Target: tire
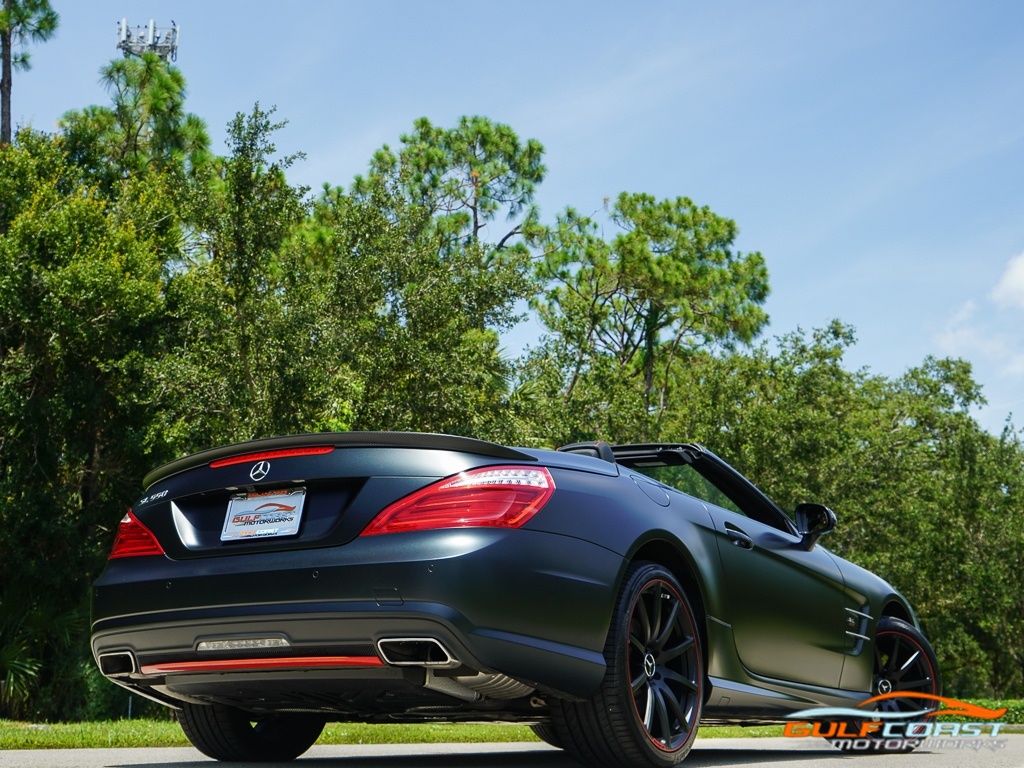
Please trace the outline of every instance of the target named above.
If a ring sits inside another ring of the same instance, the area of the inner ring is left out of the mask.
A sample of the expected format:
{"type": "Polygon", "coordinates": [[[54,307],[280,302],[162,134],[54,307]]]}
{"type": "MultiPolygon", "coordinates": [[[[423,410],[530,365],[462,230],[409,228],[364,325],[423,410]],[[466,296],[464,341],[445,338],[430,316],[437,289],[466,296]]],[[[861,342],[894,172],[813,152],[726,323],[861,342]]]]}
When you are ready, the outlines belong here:
{"type": "Polygon", "coordinates": [[[535,735],[543,741],[556,748],[563,748],[562,742],[559,740],[556,729],[552,724],[544,723],[529,726],[535,735]]]}
{"type": "Polygon", "coordinates": [[[621,768],[670,768],[684,759],[696,738],[705,689],[701,640],[691,606],[679,582],[669,570],[655,563],[636,563],[628,568],[619,592],[604,652],[607,670],[600,689],[588,702],[553,701],[553,724],[561,746],[577,760],[588,765],[621,768]]]}
{"type": "MultiPolygon", "coordinates": [[[[917,628],[905,621],[892,617],[882,617],[879,622],[874,643],[874,664],[871,695],[876,696],[903,692],[936,695],[941,694],[941,682],[937,658],[929,642],[917,628]]],[[[853,754],[908,753],[918,747],[921,739],[885,739],[877,734],[868,734],[867,741],[870,746],[863,750],[852,750],[840,739],[829,739],[832,744],[853,754]]],[[[875,710],[881,713],[908,712],[908,721],[920,720],[922,716],[914,714],[924,709],[938,709],[936,702],[910,697],[905,698],[893,697],[879,702],[875,710]]],[[[851,724],[851,731],[861,723],[851,724]]]]}
{"type": "Polygon", "coordinates": [[[292,760],[307,751],[319,737],[325,725],[323,720],[306,715],[276,714],[255,716],[232,707],[218,704],[206,705],[184,704],[178,716],[179,722],[187,738],[202,753],[217,760],[233,762],[280,762],[292,760]]]}

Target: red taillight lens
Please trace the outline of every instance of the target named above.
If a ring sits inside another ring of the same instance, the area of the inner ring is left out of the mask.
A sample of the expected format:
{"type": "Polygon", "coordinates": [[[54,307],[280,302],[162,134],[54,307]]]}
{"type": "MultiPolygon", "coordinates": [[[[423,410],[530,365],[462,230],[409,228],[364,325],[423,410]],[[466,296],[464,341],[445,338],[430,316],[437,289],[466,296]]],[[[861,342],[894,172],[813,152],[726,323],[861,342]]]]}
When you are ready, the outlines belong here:
{"type": "Polygon", "coordinates": [[[120,522],[115,540],[109,559],[140,556],[159,555],[165,554],[163,549],[149,529],[134,517],[130,510],[120,522]]]}
{"type": "Polygon", "coordinates": [[[494,527],[519,528],[545,505],[555,489],[554,481],[547,469],[515,466],[502,466],[476,469],[441,480],[390,505],[363,531],[363,535],[462,527],[494,527]]]}

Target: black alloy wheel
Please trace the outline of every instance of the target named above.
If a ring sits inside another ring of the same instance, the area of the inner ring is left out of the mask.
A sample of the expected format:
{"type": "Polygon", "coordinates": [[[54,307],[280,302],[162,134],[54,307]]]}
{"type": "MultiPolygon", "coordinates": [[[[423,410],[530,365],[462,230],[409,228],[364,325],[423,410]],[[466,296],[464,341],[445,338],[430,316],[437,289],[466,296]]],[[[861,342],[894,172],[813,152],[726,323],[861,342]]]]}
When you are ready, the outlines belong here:
{"type": "MultiPolygon", "coordinates": [[[[937,696],[942,692],[937,658],[930,644],[921,632],[908,622],[892,617],[883,617],[879,622],[875,637],[873,671],[871,697],[886,696],[874,705],[874,711],[887,714],[907,713],[907,722],[926,722],[931,715],[919,713],[938,709],[938,701],[909,695],[901,697],[897,694],[924,694],[937,696]]],[[[869,746],[863,750],[850,749],[851,740],[829,739],[833,745],[855,754],[859,752],[867,754],[912,752],[922,739],[912,736],[905,738],[887,738],[877,733],[868,733],[863,737],[869,746]]],[[[857,732],[862,723],[849,723],[848,731],[857,732]]],[[[871,710],[864,710],[867,716],[871,710]]]]}
{"type": "Polygon", "coordinates": [[[634,709],[650,741],[659,749],[669,752],[679,750],[696,731],[697,696],[700,691],[700,664],[697,658],[697,641],[688,609],[680,592],[670,583],[661,579],[654,579],[647,584],[637,597],[632,608],[629,634],[628,669],[634,709]]]}
{"type": "MultiPolygon", "coordinates": [[[[905,692],[938,695],[940,691],[938,667],[934,652],[928,642],[918,630],[906,622],[890,617],[882,617],[876,634],[872,696],[905,692]]],[[[879,702],[878,711],[887,712],[917,712],[922,709],[935,708],[935,702],[912,697],[901,698],[895,697],[879,702]]]]}
{"type": "Polygon", "coordinates": [[[635,564],[626,574],[614,615],[605,652],[608,670],[600,691],[592,700],[580,704],[560,702],[553,708],[554,724],[564,747],[580,761],[588,764],[640,768],[664,768],[678,764],[688,753],[696,736],[704,694],[704,673],[699,634],[693,612],[681,586],[672,573],[658,564],[635,564]]]}

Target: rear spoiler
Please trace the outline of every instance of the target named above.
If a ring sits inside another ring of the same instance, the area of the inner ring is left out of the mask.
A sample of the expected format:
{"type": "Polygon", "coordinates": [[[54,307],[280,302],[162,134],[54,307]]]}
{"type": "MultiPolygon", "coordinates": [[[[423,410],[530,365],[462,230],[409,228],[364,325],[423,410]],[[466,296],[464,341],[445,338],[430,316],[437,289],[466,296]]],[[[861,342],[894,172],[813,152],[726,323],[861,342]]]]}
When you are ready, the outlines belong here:
{"type": "Polygon", "coordinates": [[[299,447],[331,446],[346,448],[407,448],[461,452],[520,462],[524,461],[535,462],[536,458],[527,454],[498,444],[476,439],[443,434],[400,432],[348,432],[344,433],[316,433],[260,439],[206,450],[174,460],[155,469],[144,477],[143,486],[147,489],[155,483],[177,474],[217,460],[250,453],[299,447]]]}

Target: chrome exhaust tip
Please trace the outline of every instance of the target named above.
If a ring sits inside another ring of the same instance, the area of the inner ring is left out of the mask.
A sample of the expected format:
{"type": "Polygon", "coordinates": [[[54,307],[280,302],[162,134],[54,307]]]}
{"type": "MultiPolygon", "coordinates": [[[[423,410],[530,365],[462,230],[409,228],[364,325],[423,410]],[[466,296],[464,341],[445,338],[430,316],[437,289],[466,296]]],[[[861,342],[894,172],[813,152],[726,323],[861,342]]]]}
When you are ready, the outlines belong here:
{"type": "Polygon", "coordinates": [[[122,652],[116,652],[100,654],[98,658],[98,662],[101,673],[105,676],[110,677],[117,677],[126,676],[139,672],[134,655],[128,651],[122,652]]]}
{"type": "Polygon", "coordinates": [[[439,641],[433,638],[388,638],[379,640],[376,644],[379,655],[390,666],[412,666],[432,668],[453,668],[461,666],[461,662],[439,641]]]}

